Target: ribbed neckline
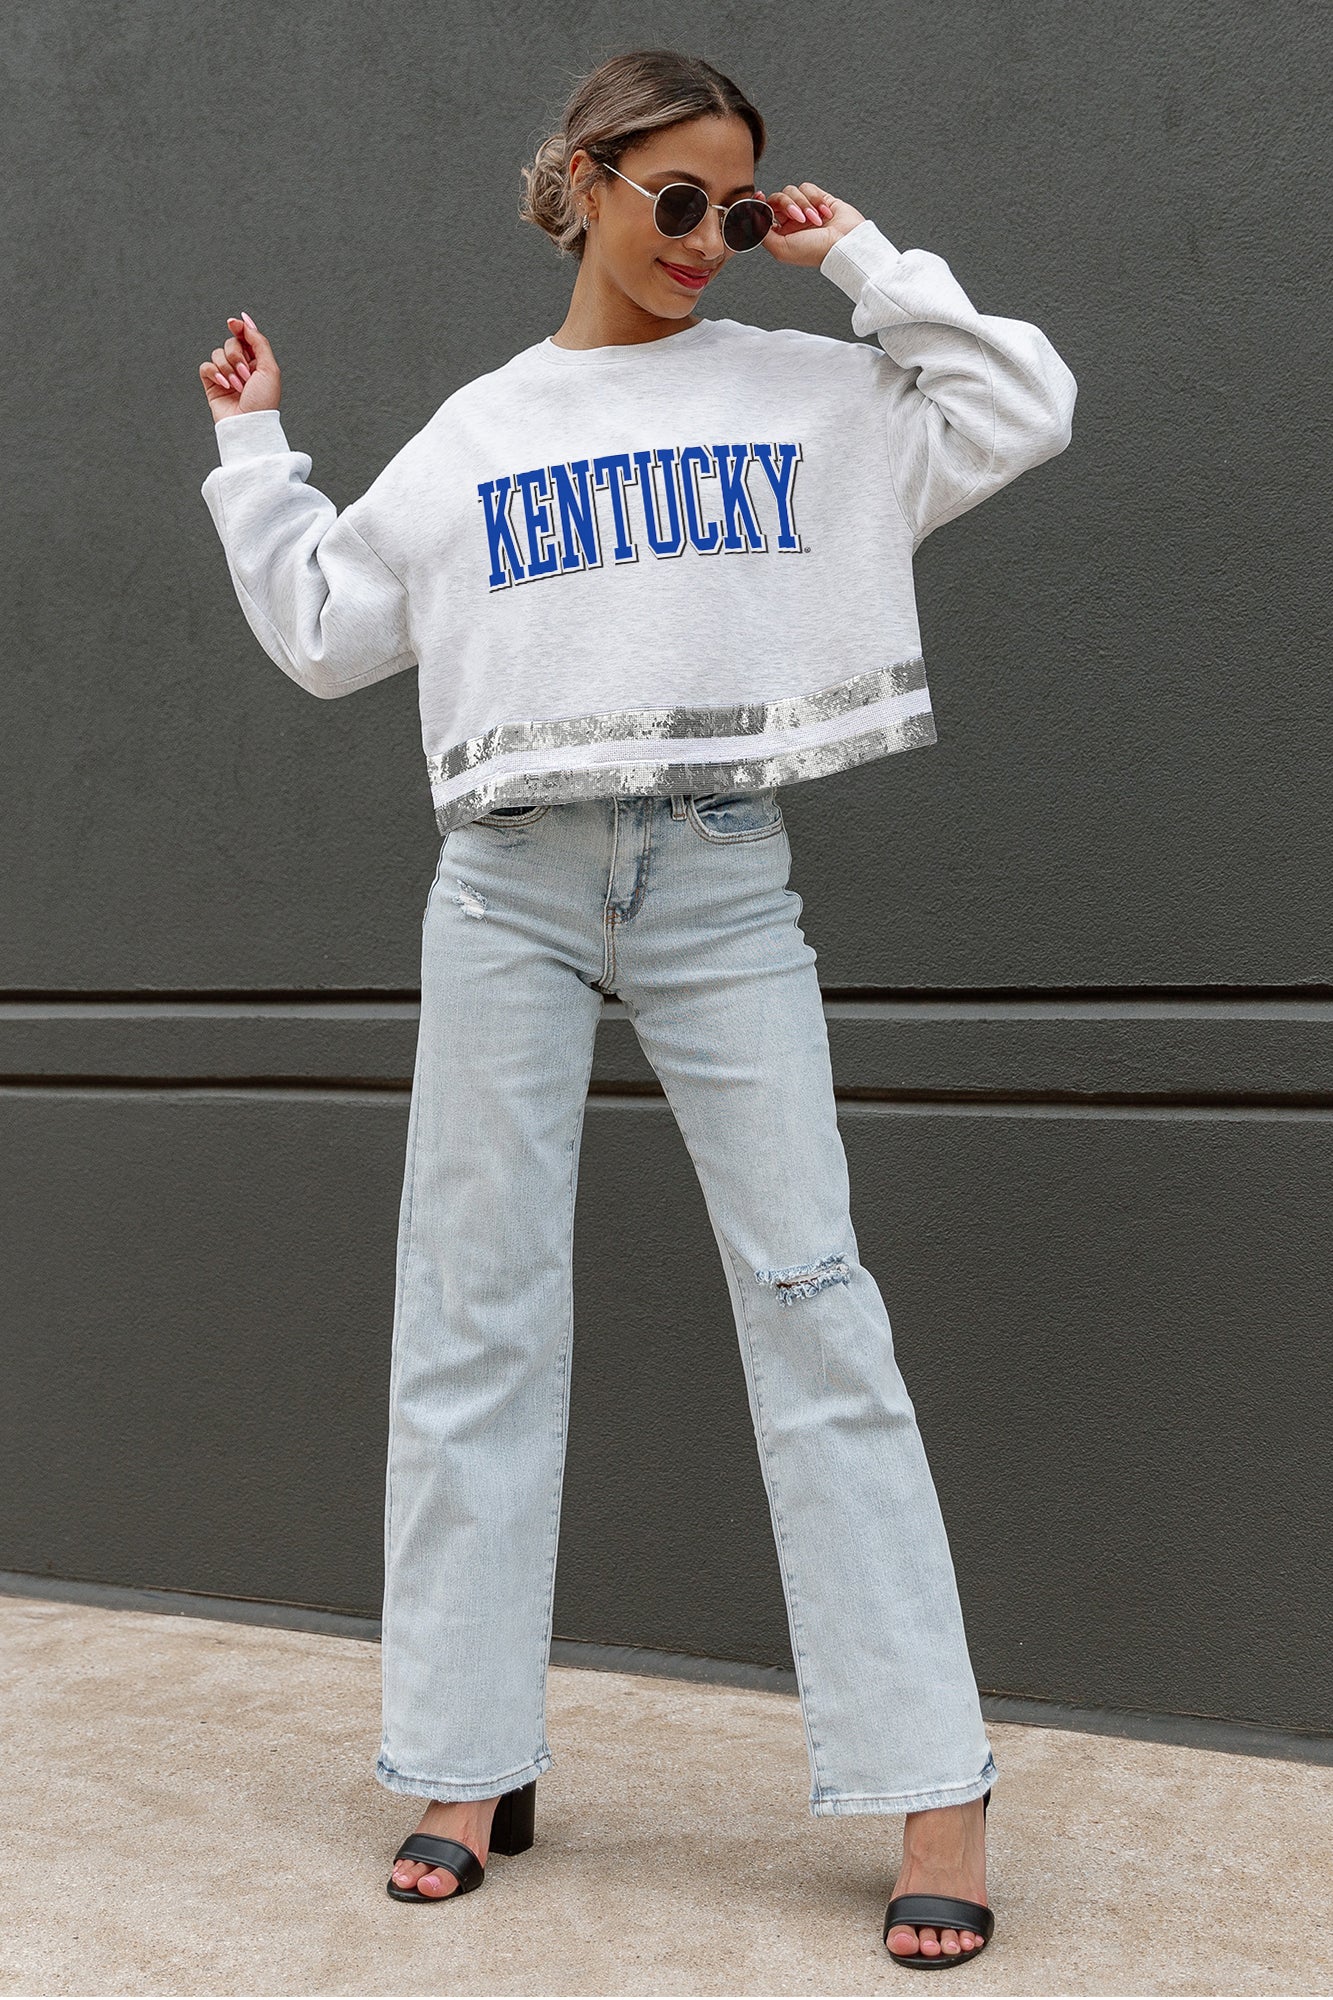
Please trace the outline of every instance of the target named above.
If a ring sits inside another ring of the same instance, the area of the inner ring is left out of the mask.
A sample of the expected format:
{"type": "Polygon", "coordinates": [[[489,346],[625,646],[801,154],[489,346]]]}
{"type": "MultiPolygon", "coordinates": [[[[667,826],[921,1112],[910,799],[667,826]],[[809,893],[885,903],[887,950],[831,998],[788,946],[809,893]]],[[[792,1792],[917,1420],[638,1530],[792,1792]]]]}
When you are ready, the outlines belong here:
{"type": "Polygon", "coordinates": [[[560,367],[581,366],[655,367],[668,352],[672,355],[687,349],[693,352],[708,344],[723,323],[713,319],[705,319],[678,332],[640,343],[609,344],[586,349],[570,349],[557,345],[549,335],[529,351],[535,358],[560,367]]]}

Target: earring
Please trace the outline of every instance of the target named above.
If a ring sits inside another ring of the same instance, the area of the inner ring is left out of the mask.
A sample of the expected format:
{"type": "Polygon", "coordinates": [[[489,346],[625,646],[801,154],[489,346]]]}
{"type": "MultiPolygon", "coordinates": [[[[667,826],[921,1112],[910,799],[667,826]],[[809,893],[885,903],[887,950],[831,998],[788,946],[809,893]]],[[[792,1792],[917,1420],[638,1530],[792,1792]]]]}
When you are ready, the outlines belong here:
{"type": "Polygon", "coordinates": [[[585,212],[582,219],[582,228],[585,232],[589,226],[589,218],[586,212],[585,212]]]}

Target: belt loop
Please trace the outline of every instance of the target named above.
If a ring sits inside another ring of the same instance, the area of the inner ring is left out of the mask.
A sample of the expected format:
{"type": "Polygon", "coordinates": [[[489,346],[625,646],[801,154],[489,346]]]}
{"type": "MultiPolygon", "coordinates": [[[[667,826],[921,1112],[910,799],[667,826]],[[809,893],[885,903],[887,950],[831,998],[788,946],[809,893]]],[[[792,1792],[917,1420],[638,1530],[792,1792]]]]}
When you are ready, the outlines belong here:
{"type": "Polygon", "coordinates": [[[674,820],[683,820],[686,816],[685,799],[684,795],[672,795],[671,802],[671,815],[674,820]]]}

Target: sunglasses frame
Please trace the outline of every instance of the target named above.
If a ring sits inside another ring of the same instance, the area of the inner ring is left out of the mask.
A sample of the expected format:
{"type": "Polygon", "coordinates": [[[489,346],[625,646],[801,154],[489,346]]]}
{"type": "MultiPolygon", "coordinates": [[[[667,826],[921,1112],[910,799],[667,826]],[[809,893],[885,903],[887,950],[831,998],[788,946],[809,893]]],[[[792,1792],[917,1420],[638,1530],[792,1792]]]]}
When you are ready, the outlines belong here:
{"type": "Polygon", "coordinates": [[[673,182],[655,193],[643,187],[608,162],[597,162],[654,202],[654,225],[667,240],[681,240],[681,236],[689,234],[699,224],[693,224],[679,236],[672,236],[661,227],[657,219],[657,204],[661,196],[678,187],[686,188],[695,196],[704,195],[708,208],[716,208],[722,217],[721,228],[724,245],[735,254],[745,254],[761,245],[765,237],[741,249],[727,242],[725,231],[727,217],[733,208],[751,204],[767,209],[770,216],[770,230],[776,223],[776,216],[769,203],[757,195],[742,197],[737,201],[727,205],[708,202],[703,189],[690,182],[673,182]]]}

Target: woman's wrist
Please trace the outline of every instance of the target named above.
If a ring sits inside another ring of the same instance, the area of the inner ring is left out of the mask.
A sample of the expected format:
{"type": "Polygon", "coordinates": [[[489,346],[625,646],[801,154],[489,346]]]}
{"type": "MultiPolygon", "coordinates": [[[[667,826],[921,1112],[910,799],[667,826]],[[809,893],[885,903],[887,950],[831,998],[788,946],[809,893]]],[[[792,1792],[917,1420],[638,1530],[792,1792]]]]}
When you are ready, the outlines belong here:
{"type": "Polygon", "coordinates": [[[215,439],[221,463],[288,452],[291,448],[282,428],[280,409],[273,407],[241,412],[230,412],[215,421],[215,439]]]}

